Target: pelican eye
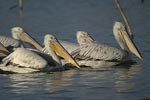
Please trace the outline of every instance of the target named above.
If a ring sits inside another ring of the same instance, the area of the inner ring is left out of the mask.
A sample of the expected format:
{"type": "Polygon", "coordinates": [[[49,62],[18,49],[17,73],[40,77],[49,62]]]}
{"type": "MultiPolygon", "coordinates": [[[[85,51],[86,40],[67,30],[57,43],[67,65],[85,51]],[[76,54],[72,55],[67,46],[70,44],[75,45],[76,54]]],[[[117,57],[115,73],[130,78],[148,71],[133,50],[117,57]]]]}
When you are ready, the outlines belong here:
{"type": "Polygon", "coordinates": [[[51,36],[50,39],[50,41],[56,41],[56,38],[53,36],[51,36]]]}
{"type": "Polygon", "coordinates": [[[54,37],[50,37],[51,41],[52,40],[56,39],[54,37]]]}
{"type": "Polygon", "coordinates": [[[82,35],[82,37],[86,37],[87,36],[84,32],[82,35]]]}
{"type": "Polygon", "coordinates": [[[21,32],[24,31],[20,28],[18,28],[14,31],[17,32],[21,32]]]}

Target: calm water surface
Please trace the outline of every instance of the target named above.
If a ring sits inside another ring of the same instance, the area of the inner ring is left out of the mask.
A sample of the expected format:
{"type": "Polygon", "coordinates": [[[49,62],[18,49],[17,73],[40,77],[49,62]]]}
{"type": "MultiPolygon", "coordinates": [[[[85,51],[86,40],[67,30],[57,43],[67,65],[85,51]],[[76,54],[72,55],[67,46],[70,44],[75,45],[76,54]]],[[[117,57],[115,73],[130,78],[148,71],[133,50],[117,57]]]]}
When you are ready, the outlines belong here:
{"type": "MultiPolygon", "coordinates": [[[[139,60],[134,56],[133,57],[138,63],[134,65],[130,66],[125,65],[118,68],[113,68],[96,70],[86,69],[82,71],[75,70],[71,70],[62,72],[57,72],[49,74],[42,73],[36,74],[0,74],[0,100],[41,100],[49,100],[59,99],[64,100],[69,99],[76,100],[150,100],[150,64],[149,60],[150,50],[150,28],[149,30],[150,22],[150,1],[146,0],[142,4],[140,0],[125,0],[127,1],[120,0],[132,27],[133,32],[135,36],[134,40],[141,52],[144,58],[143,62],[139,60]]],[[[47,33],[51,33],[57,37],[58,39],[65,40],[72,42],[76,42],[75,33],[80,30],[84,31],[88,31],[93,37],[97,42],[107,43],[116,47],[119,47],[114,38],[112,32],[112,26],[115,21],[122,21],[120,14],[117,9],[115,5],[114,0],[58,0],[24,0],[24,4],[23,25],[26,31],[39,41],[43,45],[43,36],[47,33]]],[[[0,34],[10,36],[10,28],[14,26],[18,26],[20,22],[19,20],[17,3],[18,5],[18,0],[0,0],[0,34]]]]}

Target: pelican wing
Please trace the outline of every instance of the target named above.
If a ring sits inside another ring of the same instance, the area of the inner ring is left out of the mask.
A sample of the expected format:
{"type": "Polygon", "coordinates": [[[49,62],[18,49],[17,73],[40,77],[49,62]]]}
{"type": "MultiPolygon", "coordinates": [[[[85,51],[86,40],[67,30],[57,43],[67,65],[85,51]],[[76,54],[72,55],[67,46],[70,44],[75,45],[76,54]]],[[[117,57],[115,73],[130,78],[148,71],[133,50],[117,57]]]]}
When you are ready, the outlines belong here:
{"type": "Polygon", "coordinates": [[[43,58],[47,61],[48,65],[52,66],[56,66],[56,62],[57,63],[50,55],[46,50],[47,49],[43,48],[43,51],[38,51],[40,50],[28,48],[29,50],[37,54],[43,58]]]}
{"type": "Polygon", "coordinates": [[[3,59],[3,63],[7,63],[5,64],[10,63],[12,63],[18,66],[30,68],[39,69],[44,68],[47,64],[46,60],[42,58],[42,57],[35,53],[31,51],[24,48],[17,48],[17,49],[5,58],[3,59]]]}
{"type": "Polygon", "coordinates": [[[6,47],[11,47],[9,46],[14,47],[19,47],[21,44],[19,41],[9,37],[4,36],[0,36],[0,42],[6,47]]]}
{"type": "Polygon", "coordinates": [[[127,58],[127,53],[116,48],[109,46],[105,44],[91,43],[87,43],[89,44],[81,45],[79,49],[77,49],[73,52],[71,54],[75,59],[90,60],[97,60],[112,61],[122,61],[122,60],[127,58]]]}

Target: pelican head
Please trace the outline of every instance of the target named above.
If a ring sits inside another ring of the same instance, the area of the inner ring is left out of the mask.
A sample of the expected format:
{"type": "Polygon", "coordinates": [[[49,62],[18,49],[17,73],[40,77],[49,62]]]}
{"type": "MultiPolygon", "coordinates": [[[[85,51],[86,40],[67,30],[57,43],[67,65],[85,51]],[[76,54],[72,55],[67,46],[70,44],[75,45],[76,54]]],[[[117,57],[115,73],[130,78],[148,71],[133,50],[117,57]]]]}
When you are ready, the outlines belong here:
{"type": "Polygon", "coordinates": [[[42,48],[29,34],[25,32],[23,28],[19,27],[14,27],[11,29],[12,37],[15,39],[20,40],[28,43],[34,46],[36,49],[41,50],[42,48]]]}
{"type": "Polygon", "coordinates": [[[59,56],[63,57],[64,59],[78,68],[80,68],[76,61],[75,61],[65,49],[53,35],[47,34],[46,34],[44,38],[44,42],[45,46],[47,49],[48,50],[50,50],[48,51],[52,54],[51,55],[55,61],[56,60],[58,63],[58,58],[56,58],[56,53],[60,55],[59,56]]]}
{"type": "Polygon", "coordinates": [[[86,32],[82,31],[78,31],[76,35],[77,39],[77,40],[80,46],[81,45],[86,43],[90,43],[94,41],[94,39],[86,32]]]}
{"type": "Polygon", "coordinates": [[[122,30],[126,31],[125,30],[125,26],[121,23],[119,22],[115,22],[114,26],[113,27],[113,31],[115,38],[119,44],[122,49],[126,51],[129,51],[128,47],[125,42],[122,36],[121,31],[122,30]]]}
{"type": "Polygon", "coordinates": [[[139,58],[142,60],[143,60],[143,58],[137,48],[133,41],[127,32],[124,25],[120,22],[115,22],[114,26],[113,27],[113,32],[116,39],[122,49],[126,51],[130,51],[134,54],[139,58]]]}
{"type": "Polygon", "coordinates": [[[12,37],[15,39],[20,40],[20,35],[24,32],[23,28],[19,27],[15,27],[11,29],[12,37]]]}

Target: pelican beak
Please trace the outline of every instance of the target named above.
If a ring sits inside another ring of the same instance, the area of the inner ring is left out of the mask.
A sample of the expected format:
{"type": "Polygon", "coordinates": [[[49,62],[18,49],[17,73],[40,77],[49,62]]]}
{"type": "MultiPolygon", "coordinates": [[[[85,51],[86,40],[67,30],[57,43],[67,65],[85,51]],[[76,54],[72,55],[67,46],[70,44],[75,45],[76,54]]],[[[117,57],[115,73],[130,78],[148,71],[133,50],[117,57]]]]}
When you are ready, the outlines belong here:
{"type": "Polygon", "coordinates": [[[10,52],[6,49],[2,43],[0,43],[0,52],[1,52],[6,55],[10,54],[10,52]]]}
{"type": "Polygon", "coordinates": [[[80,66],[78,64],[71,56],[65,49],[58,41],[59,40],[55,41],[52,41],[50,44],[50,48],[58,54],[60,54],[58,55],[64,58],[64,59],[70,63],[75,66],[79,69],[80,69],[80,66]]]}
{"type": "Polygon", "coordinates": [[[120,29],[121,36],[128,47],[128,49],[140,59],[143,60],[143,58],[136,46],[132,39],[131,39],[129,35],[125,30],[126,29],[120,29]]]}
{"type": "Polygon", "coordinates": [[[28,33],[25,32],[21,34],[20,37],[21,40],[28,43],[32,45],[37,49],[41,51],[42,49],[42,48],[39,43],[32,38],[28,33]]]}

